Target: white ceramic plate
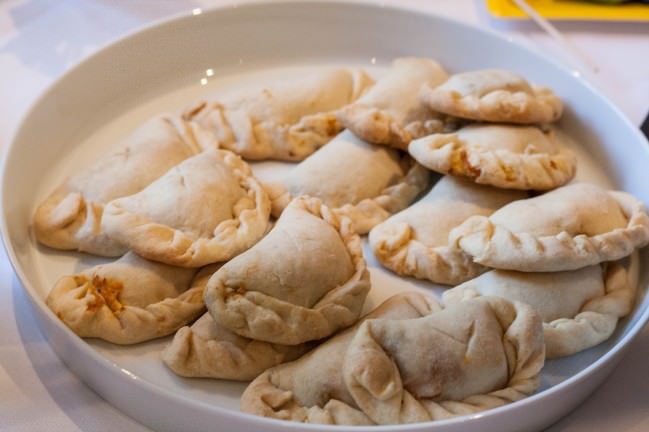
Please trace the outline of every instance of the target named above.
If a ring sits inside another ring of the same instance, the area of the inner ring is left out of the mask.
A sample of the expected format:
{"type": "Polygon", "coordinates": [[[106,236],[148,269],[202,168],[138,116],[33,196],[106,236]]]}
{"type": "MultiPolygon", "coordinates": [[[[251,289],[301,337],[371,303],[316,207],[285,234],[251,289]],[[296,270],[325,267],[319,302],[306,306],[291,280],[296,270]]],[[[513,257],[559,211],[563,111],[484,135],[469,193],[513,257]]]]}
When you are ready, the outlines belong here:
{"type": "MultiPolygon", "coordinates": [[[[118,347],[99,341],[84,341],[73,335],[45,306],[43,300],[56,278],[103,261],[79,254],[57,252],[37,245],[29,228],[35,207],[65,176],[90,161],[153,114],[181,108],[202,94],[225,87],[244,86],[262,74],[288,75],[322,64],[350,64],[364,66],[379,75],[394,57],[409,55],[436,57],[450,72],[498,66],[518,71],[533,81],[552,86],[568,106],[560,127],[575,139],[580,164],[578,178],[629,191],[649,203],[648,175],[649,153],[646,141],[622,114],[571,72],[495,34],[430,15],[398,9],[349,3],[303,3],[247,4],[178,17],[133,34],[94,55],[62,77],[40,98],[26,117],[6,154],[2,190],[3,217],[2,233],[10,257],[32,303],[34,313],[51,345],[68,366],[113,405],[145,424],[159,430],[205,430],[218,424],[218,429],[247,431],[312,430],[341,430],[337,428],[281,422],[240,414],[237,409],[243,384],[212,380],[190,380],[176,377],[163,366],[157,354],[168,338],[132,347],[118,347]]],[[[500,431],[535,430],[547,426],[576,406],[603,380],[623,354],[627,345],[649,317],[647,289],[649,274],[649,257],[645,252],[639,256],[639,299],[632,315],[621,322],[611,340],[570,358],[546,362],[540,392],[523,401],[472,416],[426,424],[364,428],[358,430],[500,431]]],[[[369,257],[373,285],[372,302],[403,288],[432,290],[431,285],[397,277],[383,270],[369,257]]],[[[252,167],[261,178],[281,173],[282,166],[266,163],[252,167]]]]}

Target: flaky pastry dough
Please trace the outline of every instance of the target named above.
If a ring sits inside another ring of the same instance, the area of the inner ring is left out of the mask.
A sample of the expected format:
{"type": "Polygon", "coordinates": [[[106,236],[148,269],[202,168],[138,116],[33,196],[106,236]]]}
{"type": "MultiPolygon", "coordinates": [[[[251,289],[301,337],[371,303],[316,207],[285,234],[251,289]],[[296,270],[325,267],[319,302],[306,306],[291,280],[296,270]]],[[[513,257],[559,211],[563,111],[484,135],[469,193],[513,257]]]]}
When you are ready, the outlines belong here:
{"type": "Polygon", "coordinates": [[[292,201],[267,236],[250,249],[228,262],[209,280],[205,293],[205,302],[210,313],[217,323],[239,335],[249,338],[279,344],[294,345],[329,336],[339,329],[350,325],[357,321],[370,286],[369,275],[362,253],[360,237],[354,232],[349,219],[339,218],[316,198],[300,197],[292,201]]]}
{"type": "Polygon", "coordinates": [[[523,302],[531,306],[540,314],[544,321],[544,337],[546,348],[546,358],[555,358],[571,355],[592,347],[608,339],[615,329],[619,319],[629,314],[633,305],[636,289],[630,282],[625,268],[615,262],[604,265],[595,265],[571,271],[544,273],[529,273],[501,270],[493,270],[443,293],[444,304],[454,303],[479,296],[499,296],[509,300],[523,302]]]}
{"type": "Polygon", "coordinates": [[[168,335],[200,316],[205,310],[202,298],[203,286],[193,286],[191,282],[196,270],[175,267],[160,263],[148,261],[130,252],[114,262],[96,266],[75,275],[63,277],[57,281],[46,299],[46,304],[69,328],[81,337],[96,337],[118,344],[132,344],[168,335]]]}
{"type": "Polygon", "coordinates": [[[412,141],[409,147],[409,153],[422,165],[439,173],[468,177],[477,183],[510,189],[537,190],[547,190],[566,184],[575,176],[577,165],[576,156],[559,142],[553,130],[544,131],[534,126],[488,125],[477,124],[464,127],[453,133],[445,134],[434,134],[412,141]]]}
{"type": "Polygon", "coordinates": [[[344,382],[359,409],[377,424],[398,424],[436,420],[473,413],[500,406],[527,397],[538,388],[540,371],[544,363],[544,349],[541,319],[530,306],[496,297],[484,297],[446,306],[443,310],[421,318],[406,320],[373,319],[364,321],[349,344],[343,365],[344,382]]]}
{"type": "Polygon", "coordinates": [[[369,234],[369,244],[378,261],[387,268],[400,275],[426,279],[436,283],[454,285],[474,277],[488,269],[472,261],[471,257],[456,248],[448,248],[448,233],[472,215],[489,215],[502,206],[514,200],[528,197],[524,192],[500,189],[479,185],[459,177],[445,176],[433,187],[429,193],[410,207],[392,216],[372,229],[369,234]]]}
{"type": "Polygon", "coordinates": [[[36,210],[33,223],[34,232],[38,241],[55,249],[77,250],[103,256],[121,256],[128,249],[108,237],[101,226],[101,220],[105,204],[114,199],[138,192],[155,180],[176,164],[196,154],[211,144],[192,125],[173,115],[164,114],[152,118],[116,145],[112,153],[81,169],[63,182],[36,210]]]}
{"type": "MultiPolygon", "coordinates": [[[[359,411],[345,385],[343,379],[342,371],[343,361],[348,346],[361,323],[336,335],[321,345],[295,361],[269,369],[254,380],[245,390],[241,399],[241,411],[254,414],[279,419],[310,423],[333,424],[351,424],[360,425],[373,423],[366,415],[359,411]]],[[[442,308],[435,299],[415,292],[407,292],[390,297],[362,319],[382,318],[396,320],[419,318],[442,308]]]]}
{"type": "Polygon", "coordinates": [[[422,85],[426,84],[432,88],[445,81],[449,77],[442,67],[432,59],[413,57],[395,58],[389,71],[370,90],[357,100],[338,111],[338,118],[342,124],[367,142],[392,146],[404,150],[412,139],[445,130],[444,118],[438,115],[420,101],[419,94],[422,85]]]}
{"type": "MultiPolygon", "coordinates": [[[[292,346],[273,344],[242,337],[217,324],[209,313],[205,313],[190,327],[186,326],[177,331],[172,341],[161,353],[163,362],[178,375],[186,377],[201,377],[234,380],[252,380],[266,369],[297,358],[309,348],[309,344],[302,344],[292,346]]],[[[222,264],[208,266],[202,269],[193,282],[193,286],[206,286],[209,279],[222,264]]]]}
{"type": "Polygon", "coordinates": [[[454,74],[444,84],[434,87],[423,85],[420,97],[423,102],[436,111],[463,118],[482,121],[526,124],[554,122],[560,118],[563,110],[563,105],[559,97],[554,94],[550,88],[531,85],[521,76],[511,71],[499,69],[487,69],[454,74]]]}
{"type": "Polygon", "coordinates": [[[427,187],[429,180],[429,172],[406,155],[401,155],[398,151],[382,146],[374,146],[361,140],[348,131],[344,131],[329,143],[291,170],[281,182],[265,185],[272,203],[272,214],[277,217],[294,196],[307,195],[319,198],[337,215],[347,217],[353,222],[354,228],[359,234],[365,234],[373,227],[394,213],[406,207],[427,187]]]}
{"type": "Polygon", "coordinates": [[[236,90],[221,95],[214,101],[203,101],[185,110],[184,118],[196,124],[203,130],[211,134],[221,147],[231,150],[247,159],[302,160],[336,135],[342,128],[336,117],[335,110],[354,101],[373,84],[373,80],[362,70],[350,68],[327,68],[280,81],[272,81],[262,85],[236,90]]]}
{"type": "Polygon", "coordinates": [[[138,193],[111,201],[105,207],[102,225],[109,236],[140,255],[149,259],[185,267],[197,267],[229,259],[250,247],[265,234],[270,214],[270,202],[259,181],[254,177],[248,165],[238,156],[228,150],[209,150],[184,161],[138,193]]]}
{"type": "Polygon", "coordinates": [[[473,257],[475,262],[494,268],[534,272],[572,270],[607,261],[614,261],[630,255],[634,250],[649,244],[649,217],[642,202],[625,192],[609,191],[589,183],[574,183],[536,197],[510,203],[489,216],[473,216],[451,231],[448,243],[453,247],[458,247],[473,257]]]}

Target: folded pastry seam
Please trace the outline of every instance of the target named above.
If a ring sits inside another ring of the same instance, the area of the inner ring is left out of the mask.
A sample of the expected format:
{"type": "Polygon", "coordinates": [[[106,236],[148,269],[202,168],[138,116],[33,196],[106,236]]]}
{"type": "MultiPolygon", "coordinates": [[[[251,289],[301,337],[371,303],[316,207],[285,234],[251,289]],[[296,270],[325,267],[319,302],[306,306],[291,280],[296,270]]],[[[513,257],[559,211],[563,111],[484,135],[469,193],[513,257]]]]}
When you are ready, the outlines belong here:
{"type": "Polygon", "coordinates": [[[205,293],[205,302],[213,318],[220,324],[241,336],[257,340],[286,345],[294,345],[327,337],[339,329],[353,324],[358,318],[370,287],[369,274],[362,252],[361,240],[352,227],[351,221],[334,213],[317,198],[303,196],[293,200],[287,208],[306,212],[321,219],[334,229],[350,256],[353,273],[345,282],[330,289],[311,307],[298,305],[255,290],[245,284],[245,280],[230,282],[219,271],[209,280],[205,293]]]}

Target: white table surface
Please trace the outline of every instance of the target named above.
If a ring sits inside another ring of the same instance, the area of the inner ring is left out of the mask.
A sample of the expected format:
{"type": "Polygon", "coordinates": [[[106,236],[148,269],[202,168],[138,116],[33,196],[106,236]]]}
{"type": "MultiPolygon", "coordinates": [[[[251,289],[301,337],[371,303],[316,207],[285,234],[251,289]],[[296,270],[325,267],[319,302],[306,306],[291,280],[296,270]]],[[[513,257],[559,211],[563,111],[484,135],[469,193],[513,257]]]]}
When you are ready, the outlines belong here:
{"type": "MultiPolygon", "coordinates": [[[[185,11],[234,2],[199,0],[18,0],[0,2],[0,148],[7,146],[21,118],[36,98],[50,83],[83,58],[125,34],[151,21],[185,11]]],[[[30,313],[26,298],[2,248],[0,252],[0,431],[112,431],[137,432],[149,430],[110,406],[69,371],[48,346],[30,313]]],[[[556,24],[559,29],[596,68],[596,72],[570,53],[531,22],[504,22],[489,16],[482,1],[462,0],[410,0],[399,2],[409,7],[430,10],[476,25],[497,30],[565,64],[579,68],[586,77],[627,115],[634,124],[640,124],[649,109],[649,23],[621,23],[569,22],[556,24]]],[[[576,410],[553,426],[551,431],[599,431],[632,432],[649,431],[649,327],[645,327],[633,344],[627,355],[604,384],[576,410]]]]}

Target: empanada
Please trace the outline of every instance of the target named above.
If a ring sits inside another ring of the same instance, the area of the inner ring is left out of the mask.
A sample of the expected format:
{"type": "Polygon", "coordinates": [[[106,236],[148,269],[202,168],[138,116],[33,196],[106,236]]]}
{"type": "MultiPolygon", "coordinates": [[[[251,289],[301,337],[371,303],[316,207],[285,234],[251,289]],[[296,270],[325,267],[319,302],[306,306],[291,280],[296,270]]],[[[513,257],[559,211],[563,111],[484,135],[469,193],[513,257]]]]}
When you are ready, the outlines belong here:
{"type": "Polygon", "coordinates": [[[545,131],[533,126],[491,125],[476,124],[464,127],[451,134],[434,134],[412,141],[409,147],[409,152],[421,165],[440,173],[467,177],[478,183],[509,189],[538,190],[548,190],[562,185],[570,181],[575,175],[577,164],[576,156],[559,142],[552,130],[545,131]]]}
{"type": "Polygon", "coordinates": [[[394,215],[371,230],[369,236],[369,244],[377,259],[381,264],[400,275],[426,279],[437,283],[453,285],[472,278],[487,270],[481,265],[474,263],[470,257],[460,250],[448,247],[448,233],[472,215],[489,215],[502,206],[514,200],[526,198],[526,193],[483,186],[458,177],[446,176],[437,182],[428,194],[413,205],[394,215]]]}
{"type": "Polygon", "coordinates": [[[269,220],[270,202],[259,181],[254,178],[248,165],[238,156],[228,150],[209,150],[184,161],[138,193],[111,201],[105,207],[102,225],[109,236],[145,258],[170,264],[187,267],[196,267],[227,260],[252,246],[265,233],[269,220]]]}
{"type": "Polygon", "coordinates": [[[563,110],[561,99],[548,88],[532,85],[519,75],[511,71],[499,69],[487,69],[454,74],[444,83],[438,87],[423,86],[420,96],[423,102],[436,111],[459,117],[481,121],[515,123],[522,124],[545,123],[553,122],[559,119],[563,110]]]}
{"type": "MultiPolygon", "coordinates": [[[[346,349],[358,328],[359,324],[338,334],[310,352],[293,362],[269,369],[254,380],[246,389],[241,398],[241,410],[253,414],[280,419],[312,423],[339,424],[374,424],[371,420],[358,410],[343,381],[342,368],[346,349]]],[[[419,318],[442,308],[435,299],[415,292],[406,292],[389,298],[362,319],[382,318],[393,320],[419,318]]]]}
{"type": "Polygon", "coordinates": [[[200,316],[205,309],[202,299],[203,287],[190,284],[197,270],[170,266],[165,264],[149,261],[129,252],[114,262],[96,266],[75,275],[63,277],[57,281],[46,299],[46,304],[69,328],[81,337],[96,337],[118,344],[132,344],[168,335],[200,316]]]}
{"type": "Polygon", "coordinates": [[[609,191],[589,183],[576,183],[556,189],[538,197],[512,202],[489,216],[473,216],[451,231],[448,245],[459,248],[473,257],[475,262],[494,268],[533,272],[572,270],[607,261],[615,261],[631,254],[635,249],[649,244],[649,217],[642,202],[625,192],[609,191]]]}
{"type": "MultiPolygon", "coordinates": [[[[164,363],[178,375],[186,377],[201,377],[236,380],[251,380],[267,369],[282,363],[296,359],[308,349],[309,344],[301,344],[292,346],[273,344],[241,337],[219,325],[215,322],[209,313],[205,314],[189,327],[183,327],[177,331],[171,343],[163,350],[161,355],[164,363]]],[[[209,265],[202,269],[193,282],[194,287],[200,286],[205,287],[209,279],[221,265],[209,265]]]]}
{"type": "Polygon", "coordinates": [[[612,263],[605,266],[595,265],[572,271],[544,273],[527,273],[503,270],[493,270],[443,293],[444,304],[448,304],[479,296],[496,296],[525,303],[533,307],[543,319],[546,358],[554,358],[570,355],[594,346],[609,338],[615,329],[618,319],[627,315],[632,309],[636,287],[629,282],[626,270],[622,265],[612,263]]]}
{"type": "Polygon", "coordinates": [[[370,286],[369,275],[362,253],[360,238],[353,230],[348,219],[338,217],[316,198],[301,197],[292,201],[267,236],[250,249],[227,263],[212,276],[205,291],[205,303],[214,320],[220,325],[244,337],[279,344],[294,345],[325,337],[357,321],[370,286]]]}
{"type": "Polygon", "coordinates": [[[348,131],[344,131],[328,144],[292,169],[280,183],[265,185],[271,198],[273,215],[278,216],[292,198],[301,195],[317,197],[337,215],[347,217],[352,220],[355,230],[360,234],[365,234],[374,226],[384,220],[390,215],[406,207],[423,190],[427,187],[429,180],[429,172],[406,155],[401,155],[398,151],[382,146],[374,146],[363,141],[348,131]]]}
{"type": "Polygon", "coordinates": [[[444,119],[435,113],[420,101],[419,94],[422,85],[426,84],[433,88],[445,81],[449,76],[438,63],[428,58],[407,57],[394,60],[390,69],[371,89],[356,101],[338,111],[338,118],[342,125],[367,142],[387,145],[406,150],[409,142],[413,139],[436,132],[442,132],[444,128],[444,119]]]}
{"type": "Polygon", "coordinates": [[[189,157],[196,154],[210,144],[205,140],[201,141],[200,134],[193,126],[177,117],[170,115],[160,115],[151,119],[118,144],[112,153],[98,160],[90,166],[82,167],[54,191],[36,210],[33,223],[34,232],[38,241],[55,249],[76,250],[104,256],[119,256],[126,252],[126,248],[106,235],[100,224],[105,204],[114,199],[138,192],[162,175],[172,167],[189,157]]]}
{"type": "Polygon", "coordinates": [[[362,323],[349,345],[343,364],[343,374],[345,385],[359,409],[377,424],[396,424],[429,421],[478,412],[506,404],[527,397],[539,387],[538,377],[544,362],[543,333],[541,319],[530,306],[496,297],[483,297],[448,306],[443,310],[421,318],[405,320],[372,319],[362,323]]]}
{"type": "Polygon", "coordinates": [[[212,102],[201,102],[185,111],[184,118],[193,122],[212,135],[222,148],[229,149],[247,159],[257,159],[302,160],[336,135],[343,128],[336,119],[335,110],[354,101],[373,84],[373,80],[362,70],[350,68],[326,68],[279,81],[272,81],[263,86],[252,86],[247,89],[238,89],[222,95],[212,102]]]}

